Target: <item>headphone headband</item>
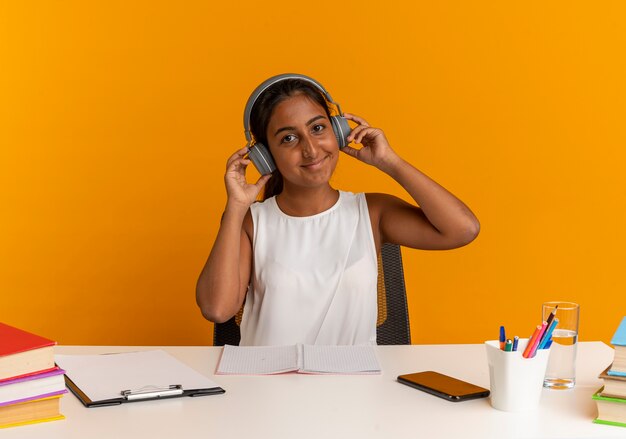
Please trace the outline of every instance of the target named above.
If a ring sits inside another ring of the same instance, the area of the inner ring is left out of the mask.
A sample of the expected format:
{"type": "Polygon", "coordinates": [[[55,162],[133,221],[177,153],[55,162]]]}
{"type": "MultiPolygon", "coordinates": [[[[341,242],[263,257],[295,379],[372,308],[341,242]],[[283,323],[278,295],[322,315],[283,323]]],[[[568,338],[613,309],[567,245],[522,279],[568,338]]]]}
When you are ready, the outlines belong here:
{"type": "Polygon", "coordinates": [[[330,95],[321,84],[312,78],[299,74],[281,74],[272,77],[260,84],[253,92],[247,101],[244,113],[244,127],[245,131],[244,133],[247,141],[250,144],[252,140],[252,136],[250,130],[250,118],[252,109],[257,100],[262,93],[271,86],[280,81],[290,79],[298,79],[306,81],[314,85],[326,98],[328,102],[336,106],[340,116],[343,115],[339,106],[339,104],[335,103],[330,95]]]}

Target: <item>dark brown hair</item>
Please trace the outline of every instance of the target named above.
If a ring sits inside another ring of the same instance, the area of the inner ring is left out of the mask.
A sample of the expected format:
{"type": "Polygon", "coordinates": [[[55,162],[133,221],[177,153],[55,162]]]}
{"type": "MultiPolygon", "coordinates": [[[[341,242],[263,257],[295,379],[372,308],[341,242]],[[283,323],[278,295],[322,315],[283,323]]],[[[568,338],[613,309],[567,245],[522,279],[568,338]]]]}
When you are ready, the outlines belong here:
{"type": "MultiPolygon", "coordinates": [[[[287,98],[300,94],[304,94],[324,109],[328,117],[331,117],[329,106],[322,92],[314,85],[307,81],[299,79],[287,79],[278,82],[272,85],[259,96],[251,110],[250,121],[250,129],[254,138],[256,143],[261,143],[266,146],[269,152],[269,145],[267,139],[267,128],[275,107],[287,98]]],[[[277,168],[265,185],[262,199],[265,200],[281,193],[283,188],[283,178],[277,168]]]]}

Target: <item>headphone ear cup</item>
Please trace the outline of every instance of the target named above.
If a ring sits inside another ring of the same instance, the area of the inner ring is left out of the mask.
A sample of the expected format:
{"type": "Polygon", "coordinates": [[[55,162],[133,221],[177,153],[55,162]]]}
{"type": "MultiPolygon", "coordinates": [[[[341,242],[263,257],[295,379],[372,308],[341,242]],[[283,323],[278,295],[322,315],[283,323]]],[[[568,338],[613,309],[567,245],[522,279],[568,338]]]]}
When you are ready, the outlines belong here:
{"type": "Polygon", "coordinates": [[[249,148],[248,157],[252,162],[261,175],[271,174],[276,168],[274,160],[266,146],[260,143],[257,143],[249,148]]]}
{"type": "Polygon", "coordinates": [[[351,131],[351,129],[348,123],[347,119],[341,116],[331,116],[331,124],[336,137],[340,148],[343,148],[349,144],[347,138],[351,131]]]}

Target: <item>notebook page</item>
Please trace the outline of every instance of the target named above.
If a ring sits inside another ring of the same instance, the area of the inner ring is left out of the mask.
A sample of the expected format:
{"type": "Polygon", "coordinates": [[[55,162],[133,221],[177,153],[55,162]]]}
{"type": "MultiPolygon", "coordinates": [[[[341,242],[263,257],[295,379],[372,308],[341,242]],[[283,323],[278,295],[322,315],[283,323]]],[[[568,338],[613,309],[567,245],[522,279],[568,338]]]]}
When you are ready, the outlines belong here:
{"type": "Polygon", "coordinates": [[[297,355],[297,346],[293,345],[289,346],[237,346],[225,345],[222,354],[216,373],[217,374],[261,375],[282,373],[297,370],[298,366],[297,355]]]}
{"type": "Polygon", "coordinates": [[[304,366],[302,372],[312,373],[347,374],[377,374],[382,371],[375,353],[375,349],[373,345],[334,346],[304,345],[303,354],[303,362],[304,366]]]}

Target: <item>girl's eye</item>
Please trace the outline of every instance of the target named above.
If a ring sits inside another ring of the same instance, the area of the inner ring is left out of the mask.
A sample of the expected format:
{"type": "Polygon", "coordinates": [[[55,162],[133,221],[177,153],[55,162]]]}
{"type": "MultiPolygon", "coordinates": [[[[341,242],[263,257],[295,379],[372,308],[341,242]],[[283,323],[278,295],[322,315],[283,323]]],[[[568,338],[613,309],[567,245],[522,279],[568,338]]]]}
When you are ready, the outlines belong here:
{"type": "Polygon", "coordinates": [[[325,126],[321,124],[318,124],[314,126],[313,129],[314,132],[320,132],[324,130],[325,128],[325,126]]]}
{"type": "Polygon", "coordinates": [[[295,136],[291,134],[288,135],[287,135],[282,139],[282,143],[288,143],[293,141],[294,139],[295,141],[295,136]]]}

